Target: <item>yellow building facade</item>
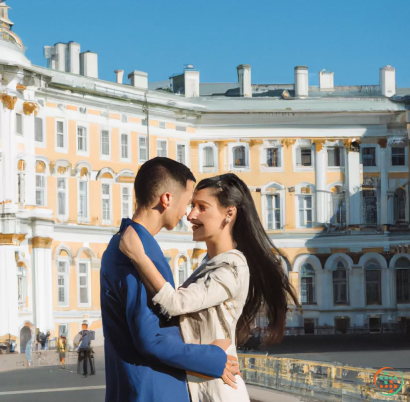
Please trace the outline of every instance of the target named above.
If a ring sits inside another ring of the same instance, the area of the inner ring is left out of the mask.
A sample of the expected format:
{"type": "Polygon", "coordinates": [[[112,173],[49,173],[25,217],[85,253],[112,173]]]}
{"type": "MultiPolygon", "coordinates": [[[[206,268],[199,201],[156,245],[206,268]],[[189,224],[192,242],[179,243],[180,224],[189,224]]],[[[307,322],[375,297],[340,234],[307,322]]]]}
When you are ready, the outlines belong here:
{"type": "MultiPolygon", "coordinates": [[[[397,328],[410,317],[410,273],[408,129],[410,120],[405,97],[390,84],[395,69],[381,68],[381,85],[365,87],[308,87],[305,67],[295,68],[295,84],[266,86],[250,85],[250,65],[238,66],[238,83],[225,88],[223,84],[200,84],[198,71],[188,67],[181,76],[171,77],[169,90],[150,89],[146,73],[135,71],[129,75],[131,84],[123,84],[120,76],[115,83],[98,79],[97,56],[91,52],[79,53],[80,46],[72,42],[45,48],[50,68],[34,66],[25,58],[23,45],[12,29],[7,6],[1,2],[4,17],[0,47],[0,153],[0,317],[0,337],[16,336],[23,352],[31,330],[50,331],[52,337],[64,333],[72,340],[84,321],[101,335],[100,280],[101,259],[111,237],[117,232],[122,218],[131,217],[135,209],[133,182],[140,165],[154,156],[166,156],[188,165],[198,179],[233,171],[248,184],[265,229],[282,254],[283,267],[296,289],[303,307],[301,312],[290,309],[287,324],[289,333],[324,333],[359,328],[380,331],[385,327],[397,328]],[[60,65],[62,54],[67,61],[60,65]]],[[[175,230],[158,234],[157,239],[173,270],[176,284],[183,282],[206,254],[205,244],[193,242],[189,224],[183,219],[175,230]]],[[[263,316],[257,324],[265,326],[263,316]]]]}

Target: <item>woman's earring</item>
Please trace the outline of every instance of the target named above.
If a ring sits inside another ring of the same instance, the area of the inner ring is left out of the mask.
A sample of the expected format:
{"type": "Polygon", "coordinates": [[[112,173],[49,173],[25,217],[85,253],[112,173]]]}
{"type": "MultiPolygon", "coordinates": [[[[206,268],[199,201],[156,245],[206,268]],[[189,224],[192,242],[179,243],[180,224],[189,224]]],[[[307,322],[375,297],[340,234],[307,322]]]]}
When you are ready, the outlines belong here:
{"type": "Polygon", "coordinates": [[[231,222],[231,218],[227,217],[225,220],[225,223],[228,224],[231,222]]]}

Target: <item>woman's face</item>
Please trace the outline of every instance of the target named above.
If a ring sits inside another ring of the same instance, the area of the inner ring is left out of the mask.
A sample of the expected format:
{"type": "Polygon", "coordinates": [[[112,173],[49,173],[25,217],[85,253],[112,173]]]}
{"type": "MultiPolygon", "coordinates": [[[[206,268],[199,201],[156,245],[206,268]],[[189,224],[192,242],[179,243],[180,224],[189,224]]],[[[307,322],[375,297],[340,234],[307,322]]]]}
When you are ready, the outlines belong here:
{"type": "Polygon", "coordinates": [[[221,234],[225,232],[229,232],[229,225],[226,224],[225,220],[228,216],[228,208],[222,207],[215,196],[211,195],[209,189],[203,189],[195,192],[192,201],[192,209],[188,216],[188,220],[193,226],[193,241],[217,241],[221,234]]]}

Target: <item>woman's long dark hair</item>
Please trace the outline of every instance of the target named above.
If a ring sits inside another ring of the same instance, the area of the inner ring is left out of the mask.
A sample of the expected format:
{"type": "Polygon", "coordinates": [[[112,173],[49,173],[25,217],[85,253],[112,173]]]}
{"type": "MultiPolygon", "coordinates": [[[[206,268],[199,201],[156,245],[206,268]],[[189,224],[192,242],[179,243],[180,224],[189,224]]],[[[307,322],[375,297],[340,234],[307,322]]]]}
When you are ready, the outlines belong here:
{"type": "Polygon", "coordinates": [[[265,311],[268,321],[264,342],[268,345],[281,341],[284,336],[288,301],[294,303],[296,307],[300,307],[296,294],[285,273],[279,257],[280,253],[270,240],[263,227],[256,210],[255,205],[249,190],[245,183],[234,174],[225,174],[203,180],[197,185],[196,190],[210,189],[211,194],[216,197],[220,205],[224,207],[236,206],[237,210],[237,215],[233,230],[233,239],[236,244],[236,248],[244,254],[248,263],[250,274],[249,293],[242,314],[238,322],[236,334],[238,346],[246,341],[250,334],[252,325],[258,313],[261,309],[265,311]]]}

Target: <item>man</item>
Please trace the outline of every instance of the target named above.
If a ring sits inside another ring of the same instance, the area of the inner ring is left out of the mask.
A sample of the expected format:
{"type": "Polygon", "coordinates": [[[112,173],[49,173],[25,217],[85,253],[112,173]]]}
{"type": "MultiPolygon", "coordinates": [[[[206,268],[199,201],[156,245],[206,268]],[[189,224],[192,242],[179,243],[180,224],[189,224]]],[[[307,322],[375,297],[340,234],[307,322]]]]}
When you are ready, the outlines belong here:
{"type": "Polygon", "coordinates": [[[119,233],[112,238],[103,256],[101,272],[101,302],[105,347],[106,389],[106,402],[190,402],[186,382],[186,371],[194,372],[207,377],[223,377],[228,383],[235,378],[228,372],[237,373],[237,369],[221,348],[213,345],[200,345],[184,344],[180,335],[177,318],[167,321],[154,306],[130,260],[119,249],[121,235],[130,224],[134,228],[140,237],[146,253],[154,263],[166,280],[174,286],[172,272],[158,244],[153,237],[163,228],[171,231],[185,214],[193,192],[195,178],[186,166],[167,158],[155,158],[142,165],[135,180],[134,189],[138,207],[132,219],[123,219],[119,233]]]}
{"type": "Polygon", "coordinates": [[[78,352],[78,362],[77,371],[80,375],[81,370],[80,363],[83,362],[83,376],[86,377],[88,376],[88,360],[90,364],[91,375],[95,375],[95,370],[93,362],[93,358],[91,346],[91,342],[93,339],[92,334],[93,336],[94,331],[88,331],[88,324],[84,323],[82,325],[82,331],[78,332],[81,337],[79,341],[78,352]]]}

